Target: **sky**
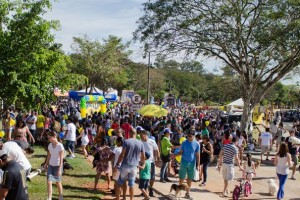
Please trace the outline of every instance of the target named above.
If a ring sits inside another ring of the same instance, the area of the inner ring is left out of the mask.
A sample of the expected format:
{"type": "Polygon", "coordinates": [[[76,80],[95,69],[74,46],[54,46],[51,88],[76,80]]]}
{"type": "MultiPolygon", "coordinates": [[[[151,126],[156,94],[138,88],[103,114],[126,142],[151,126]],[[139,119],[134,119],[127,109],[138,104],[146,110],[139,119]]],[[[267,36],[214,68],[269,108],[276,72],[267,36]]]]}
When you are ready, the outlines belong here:
{"type": "MultiPolygon", "coordinates": [[[[114,35],[122,38],[124,42],[132,41],[133,33],[137,27],[136,21],[142,16],[142,3],[147,1],[145,0],[57,0],[52,0],[52,9],[43,17],[49,20],[60,20],[61,29],[54,32],[56,40],[56,42],[63,44],[62,49],[68,54],[72,52],[71,45],[74,37],[79,37],[85,34],[90,38],[100,40],[107,38],[110,35],[114,35]]],[[[130,58],[134,61],[139,62],[147,63],[148,59],[143,57],[143,52],[141,49],[141,44],[132,42],[130,48],[133,52],[130,58]]],[[[206,70],[212,72],[221,64],[213,59],[201,59],[200,61],[203,63],[206,70]]],[[[155,55],[151,55],[151,62],[154,62],[155,55]]]]}
{"type": "MultiPolygon", "coordinates": [[[[63,44],[62,49],[68,54],[72,52],[71,45],[74,37],[80,37],[86,34],[89,38],[94,39],[101,40],[106,38],[110,35],[114,35],[122,38],[124,42],[132,41],[133,33],[137,27],[136,21],[142,16],[142,3],[148,0],[52,0],[52,9],[44,15],[44,18],[48,20],[59,20],[61,27],[59,31],[54,31],[56,42],[63,44]]],[[[133,52],[130,58],[136,62],[148,63],[148,59],[143,57],[143,52],[141,49],[141,44],[132,42],[130,48],[133,52]]],[[[213,58],[200,58],[199,61],[203,64],[205,71],[216,73],[216,70],[223,64],[219,61],[217,61],[213,58]]],[[[286,84],[291,84],[297,81],[289,80],[286,84]]],[[[154,62],[155,55],[152,55],[151,62],[154,62]]],[[[174,59],[180,60],[180,56],[174,59]]]]}

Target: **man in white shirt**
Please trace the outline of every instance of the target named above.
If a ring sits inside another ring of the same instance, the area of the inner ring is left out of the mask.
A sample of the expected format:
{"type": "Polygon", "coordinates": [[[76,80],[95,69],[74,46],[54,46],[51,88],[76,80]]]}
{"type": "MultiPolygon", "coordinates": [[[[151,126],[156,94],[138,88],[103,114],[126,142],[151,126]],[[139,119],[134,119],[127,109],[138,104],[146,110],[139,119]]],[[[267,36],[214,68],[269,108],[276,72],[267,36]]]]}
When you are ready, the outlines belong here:
{"type": "Polygon", "coordinates": [[[259,143],[261,147],[261,162],[262,160],[262,156],[267,152],[266,160],[270,160],[268,158],[269,154],[270,146],[272,143],[272,134],[268,131],[270,131],[270,128],[266,128],[266,132],[261,133],[261,135],[259,139],[259,143]]]}
{"type": "Polygon", "coordinates": [[[151,169],[150,174],[151,172],[150,179],[149,197],[154,197],[153,190],[153,186],[155,179],[155,163],[158,159],[159,152],[158,147],[155,141],[150,139],[149,138],[148,132],[146,130],[142,129],[140,134],[141,140],[144,146],[144,150],[150,154],[149,160],[151,164],[151,169]]]}
{"type": "Polygon", "coordinates": [[[37,116],[37,112],[38,111],[35,110],[31,111],[31,115],[29,115],[26,119],[26,125],[27,125],[30,132],[35,139],[36,139],[36,125],[37,119],[36,114],[37,116]]]}
{"type": "Polygon", "coordinates": [[[6,142],[0,146],[0,149],[5,151],[10,159],[16,161],[22,168],[25,172],[25,173],[27,177],[30,173],[32,167],[30,163],[26,157],[23,150],[21,148],[16,142],[12,141],[7,141],[9,142],[6,142]]]}
{"type": "Polygon", "coordinates": [[[66,149],[68,150],[69,154],[67,157],[68,158],[73,158],[75,157],[74,152],[75,148],[76,136],[76,127],[74,123],[73,122],[73,118],[69,117],[67,121],[67,127],[65,132],[66,144],[66,149]]]}

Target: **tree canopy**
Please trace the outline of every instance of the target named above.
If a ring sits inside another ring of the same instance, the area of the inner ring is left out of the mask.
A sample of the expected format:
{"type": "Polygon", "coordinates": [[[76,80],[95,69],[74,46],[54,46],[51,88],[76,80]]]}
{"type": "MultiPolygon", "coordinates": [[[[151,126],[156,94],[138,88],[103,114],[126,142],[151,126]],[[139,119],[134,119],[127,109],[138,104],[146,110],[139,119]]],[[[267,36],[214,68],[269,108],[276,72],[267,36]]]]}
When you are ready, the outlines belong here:
{"type": "Polygon", "coordinates": [[[89,86],[93,87],[96,86],[100,87],[104,92],[109,92],[108,89],[110,88],[121,89],[127,84],[128,78],[127,74],[125,69],[129,61],[128,58],[131,52],[127,49],[129,44],[123,44],[122,39],[112,35],[107,38],[109,39],[104,39],[102,43],[100,41],[91,39],[86,35],[83,37],[74,37],[73,40],[72,48],[74,52],[71,56],[72,61],[71,70],[76,73],[85,75],[89,79],[89,83],[87,83],[86,88],[89,86]]]}
{"type": "Polygon", "coordinates": [[[51,7],[49,0],[43,0],[35,1],[31,0],[23,1],[17,1],[1,0],[0,15],[0,96],[5,103],[23,103],[19,106],[30,107],[36,107],[38,103],[42,103],[52,98],[54,87],[61,87],[67,89],[72,84],[76,83],[73,78],[69,80],[66,66],[69,60],[60,49],[60,45],[54,43],[54,37],[51,33],[51,30],[57,30],[60,24],[56,21],[47,21],[42,17],[51,7]]]}
{"type": "Polygon", "coordinates": [[[300,26],[299,20],[300,14],[300,2],[291,0],[234,0],[230,1],[224,0],[183,0],[179,1],[167,0],[150,0],[143,4],[144,15],[138,21],[139,26],[134,34],[136,40],[139,40],[147,46],[147,50],[155,49],[162,53],[179,53],[183,51],[187,54],[202,55],[216,58],[222,61],[233,70],[240,80],[240,90],[245,104],[243,117],[242,128],[246,129],[249,118],[250,112],[256,104],[260,102],[266,93],[285,75],[300,64],[300,51],[299,44],[300,34],[299,30],[300,26]]]}

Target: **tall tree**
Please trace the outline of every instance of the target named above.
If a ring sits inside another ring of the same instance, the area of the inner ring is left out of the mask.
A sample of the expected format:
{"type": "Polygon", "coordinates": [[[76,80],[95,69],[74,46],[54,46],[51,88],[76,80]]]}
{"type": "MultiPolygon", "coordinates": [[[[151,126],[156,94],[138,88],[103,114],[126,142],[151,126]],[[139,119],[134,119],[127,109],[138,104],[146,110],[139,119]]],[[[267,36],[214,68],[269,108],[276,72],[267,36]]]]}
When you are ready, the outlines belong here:
{"type": "Polygon", "coordinates": [[[85,75],[89,79],[89,83],[86,87],[90,86],[91,87],[97,86],[103,90],[103,92],[108,92],[109,88],[121,88],[126,85],[128,80],[128,76],[125,69],[129,61],[128,58],[131,52],[127,49],[129,44],[123,44],[121,38],[113,36],[109,36],[108,39],[104,39],[102,44],[99,40],[92,40],[85,35],[84,37],[73,37],[74,41],[72,45],[72,48],[74,52],[71,56],[73,63],[71,67],[74,72],[85,75]]]}
{"type": "Polygon", "coordinates": [[[243,119],[241,125],[245,131],[250,119],[250,115],[251,111],[262,99],[275,83],[279,81],[284,75],[299,65],[300,59],[300,49],[299,44],[300,34],[299,30],[300,26],[299,20],[300,16],[300,1],[286,0],[185,0],[178,1],[170,0],[150,0],[143,4],[144,15],[138,21],[139,26],[134,34],[135,38],[143,42],[149,51],[153,48],[164,53],[179,53],[183,51],[188,54],[203,55],[213,57],[222,61],[236,72],[240,80],[239,85],[244,103],[243,114],[243,119]]]}
{"type": "Polygon", "coordinates": [[[49,0],[20,0],[16,1],[6,0],[1,0],[0,9],[0,96],[8,105],[17,102],[24,105],[24,107],[36,107],[38,103],[42,103],[49,99],[53,93],[54,87],[61,86],[69,86],[66,74],[63,79],[58,78],[67,71],[66,65],[68,58],[59,50],[59,46],[54,41],[54,37],[50,32],[60,27],[58,21],[46,21],[43,16],[51,7],[49,0]]]}

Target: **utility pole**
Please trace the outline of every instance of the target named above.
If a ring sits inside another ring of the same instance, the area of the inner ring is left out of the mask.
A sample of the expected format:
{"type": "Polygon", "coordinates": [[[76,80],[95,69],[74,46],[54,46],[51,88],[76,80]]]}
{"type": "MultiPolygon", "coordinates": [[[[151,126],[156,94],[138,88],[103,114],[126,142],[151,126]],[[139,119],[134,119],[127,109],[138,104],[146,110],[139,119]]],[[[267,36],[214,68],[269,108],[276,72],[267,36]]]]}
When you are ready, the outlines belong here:
{"type": "Polygon", "coordinates": [[[147,92],[147,104],[151,103],[150,102],[149,98],[150,100],[150,52],[148,52],[148,77],[147,92]]]}

